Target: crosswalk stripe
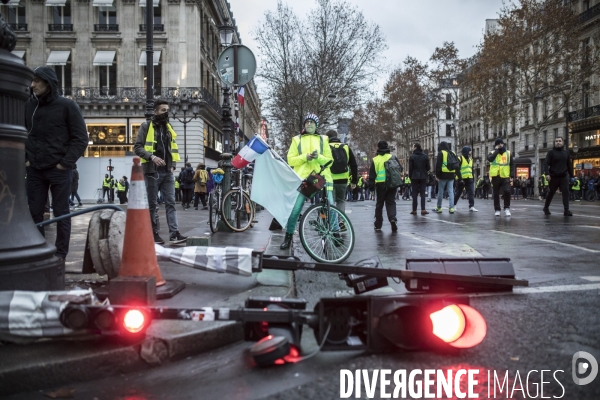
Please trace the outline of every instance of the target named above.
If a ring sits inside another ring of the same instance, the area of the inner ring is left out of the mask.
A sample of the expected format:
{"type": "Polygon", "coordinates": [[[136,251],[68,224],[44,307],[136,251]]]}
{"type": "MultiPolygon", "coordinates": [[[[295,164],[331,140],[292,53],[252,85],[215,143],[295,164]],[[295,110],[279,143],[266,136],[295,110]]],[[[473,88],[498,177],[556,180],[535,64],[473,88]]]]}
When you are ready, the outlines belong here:
{"type": "Polygon", "coordinates": [[[595,282],[595,281],[600,282],[600,276],[582,276],[581,278],[585,280],[586,280],[590,281],[595,282]]]}
{"type": "Polygon", "coordinates": [[[575,248],[581,250],[593,253],[600,253],[600,250],[594,250],[579,246],[561,242],[552,240],[539,238],[523,235],[496,230],[492,230],[489,232],[494,232],[507,235],[538,241],[569,247],[575,248]]]}

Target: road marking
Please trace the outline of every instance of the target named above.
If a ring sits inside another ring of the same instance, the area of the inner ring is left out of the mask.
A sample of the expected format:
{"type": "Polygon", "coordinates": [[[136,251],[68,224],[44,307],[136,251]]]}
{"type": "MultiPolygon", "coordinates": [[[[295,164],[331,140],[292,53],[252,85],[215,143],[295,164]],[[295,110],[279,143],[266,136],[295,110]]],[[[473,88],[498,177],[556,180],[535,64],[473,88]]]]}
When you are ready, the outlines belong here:
{"type": "Polygon", "coordinates": [[[593,290],[600,289],[600,283],[598,284],[592,284],[570,285],[549,286],[543,287],[532,287],[521,289],[516,289],[513,293],[520,294],[548,293],[579,291],[593,290]]]}
{"type": "Polygon", "coordinates": [[[588,218],[591,218],[600,219],[600,217],[596,216],[585,215],[579,214],[573,214],[573,216],[580,216],[588,218]]]}
{"type": "Polygon", "coordinates": [[[524,238],[532,240],[540,241],[553,244],[558,245],[575,248],[581,250],[593,253],[600,253],[600,250],[594,250],[579,246],[547,239],[538,238],[529,236],[512,233],[501,231],[495,230],[491,230],[491,232],[495,232],[507,235],[524,238]]]}
{"type": "Polygon", "coordinates": [[[457,225],[462,226],[466,225],[465,224],[457,223],[443,220],[439,219],[436,219],[431,217],[421,216],[421,218],[425,218],[430,220],[440,222],[457,225]]]}
{"type": "Polygon", "coordinates": [[[579,225],[574,225],[577,227],[589,228],[596,229],[600,229],[600,226],[595,226],[579,225]]]}
{"type": "Polygon", "coordinates": [[[428,250],[430,250],[438,252],[457,257],[484,257],[481,254],[467,244],[458,244],[454,243],[448,244],[433,240],[414,233],[408,233],[404,232],[400,235],[419,241],[428,245],[428,250]]]}
{"type": "Polygon", "coordinates": [[[582,276],[581,279],[582,279],[594,282],[600,282],[600,276],[582,276]]]}

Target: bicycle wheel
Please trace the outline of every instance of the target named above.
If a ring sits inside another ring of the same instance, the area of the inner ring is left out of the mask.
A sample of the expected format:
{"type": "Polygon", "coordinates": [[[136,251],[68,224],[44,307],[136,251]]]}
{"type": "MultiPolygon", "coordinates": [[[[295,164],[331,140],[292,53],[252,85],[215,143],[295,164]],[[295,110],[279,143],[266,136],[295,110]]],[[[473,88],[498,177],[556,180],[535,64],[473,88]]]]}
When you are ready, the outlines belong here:
{"type": "Polygon", "coordinates": [[[209,196],[209,222],[210,228],[213,233],[217,232],[218,228],[218,222],[221,217],[220,206],[220,193],[216,188],[209,196]]]}
{"type": "Polygon", "coordinates": [[[299,226],[299,233],[302,245],[309,255],[317,261],[325,263],[340,263],[347,259],[352,252],[354,246],[355,238],[354,231],[351,223],[345,214],[335,207],[329,206],[330,214],[328,218],[327,213],[327,206],[323,204],[318,204],[308,208],[301,218],[299,226]]]}
{"type": "Polygon", "coordinates": [[[240,232],[244,231],[250,227],[253,221],[255,210],[248,194],[237,189],[233,189],[227,192],[223,198],[222,207],[224,210],[224,205],[229,201],[231,202],[231,206],[227,215],[223,209],[224,221],[229,228],[236,232],[240,232]]]}

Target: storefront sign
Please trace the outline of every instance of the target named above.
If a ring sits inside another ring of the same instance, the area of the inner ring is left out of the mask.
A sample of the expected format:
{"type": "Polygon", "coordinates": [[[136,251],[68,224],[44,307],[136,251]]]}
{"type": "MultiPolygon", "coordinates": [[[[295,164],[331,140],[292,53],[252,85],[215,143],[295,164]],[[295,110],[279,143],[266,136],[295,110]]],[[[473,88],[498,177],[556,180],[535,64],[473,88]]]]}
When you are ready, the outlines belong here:
{"type": "Polygon", "coordinates": [[[575,167],[575,169],[580,170],[581,170],[583,165],[581,164],[576,164],[575,167]]]}
{"type": "Polygon", "coordinates": [[[529,178],[529,168],[527,167],[517,167],[516,170],[516,175],[519,177],[529,178]]]}
{"type": "Polygon", "coordinates": [[[598,134],[593,134],[591,135],[587,135],[585,136],[585,140],[595,140],[599,138],[600,138],[600,135],[598,134]]]}
{"type": "Polygon", "coordinates": [[[593,167],[591,163],[585,163],[584,165],[584,169],[593,169],[593,167]]]}

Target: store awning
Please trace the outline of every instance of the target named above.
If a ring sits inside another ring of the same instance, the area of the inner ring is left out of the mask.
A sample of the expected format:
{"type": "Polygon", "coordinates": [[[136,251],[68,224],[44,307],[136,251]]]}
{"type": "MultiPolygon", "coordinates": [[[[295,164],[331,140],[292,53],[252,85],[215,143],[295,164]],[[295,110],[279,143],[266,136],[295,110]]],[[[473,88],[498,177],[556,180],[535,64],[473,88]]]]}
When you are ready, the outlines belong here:
{"type": "Polygon", "coordinates": [[[13,50],[11,53],[21,58],[23,58],[23,57],[25,53],[25,51],[23,50],[13,50]]]}
{"type": "Polygon", "coordinates": [[[116,51],[97,51],[93,61],[93,65],[96,66],[112,66],[113,64],[116,53],[116,51]]]}
{"type": "MultiPolygon", "coordinates": [[[[139,63],[140,66],[146,66],[147,64],[147,55],[146,50],[142,51],[140,56],[139,63]]],[[[160,59],[161,51],[157,51],[155,50],[153,54],[153,65],[156,66],[159,64],[160,59]]]]}
{"type": "Polygon", "coordinates": [[[20,0],[9,0],[8,4],[6,4],[10,7],[15,7],[19,6],[19,4],[20,0]]]}
{"type": "Polygon", "coordinates": [[[527,158],[515,158],[514,160],[514,164],[517,165],[531,165],[532,163],[531,159],[527,158]]]}
{"type": "Polygon", "coordinates": [[[46,6],[65,6],[67,0],[46,0],[45,3],[46,6]]]}
{"type": "Polygon", "coordinates": [[[93,0],[92,6],[101,7],[109,7],[113,6],[113,0],[93,0]]]}
{"type": "Polygon", "coordinates": [[[51,51],[51,52],[47,60],[46,65],[66,65],[69,57],[70,55],[70,51],[51,51]]]}
{"type": "MultiPolygon", "coordinates": [[[[141,8],[142,7],[146,7],[147,1],[147,0],[139,0],[141,8]]],[[[152,0],[153,2],[153,7],[158,7],[159,5],[159,1],[161,0],[152,0]]],[[[148,0],[149,1],[151,0],[148,0]]]]}

